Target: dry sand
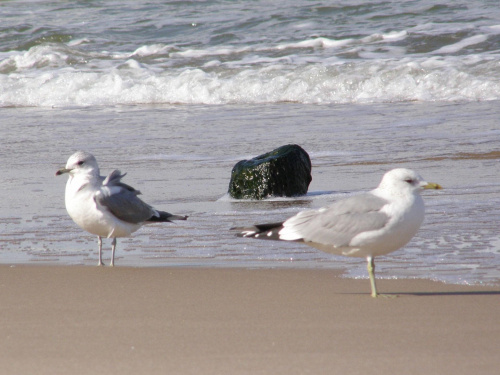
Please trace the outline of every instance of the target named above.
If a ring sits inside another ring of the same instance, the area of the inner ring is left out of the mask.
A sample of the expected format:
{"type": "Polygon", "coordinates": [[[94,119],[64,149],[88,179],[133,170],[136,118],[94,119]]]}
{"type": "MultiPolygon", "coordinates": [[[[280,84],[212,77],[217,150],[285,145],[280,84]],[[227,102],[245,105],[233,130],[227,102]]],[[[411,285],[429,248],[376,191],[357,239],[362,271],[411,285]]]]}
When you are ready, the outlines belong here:
{"type": "Polygon", "coordinates": [[[398,298],[371,299],[369,281],[340,278],[336,271],[293,269],[143,268],[105,268],[78,266],[0,266],[0,374],[244,374],[454,374],[497,374],[500,367],[500,287],[474,287],[450,285],[420,280],[381,280],[378,285],[381,292],[399,294],[398,298]]]}

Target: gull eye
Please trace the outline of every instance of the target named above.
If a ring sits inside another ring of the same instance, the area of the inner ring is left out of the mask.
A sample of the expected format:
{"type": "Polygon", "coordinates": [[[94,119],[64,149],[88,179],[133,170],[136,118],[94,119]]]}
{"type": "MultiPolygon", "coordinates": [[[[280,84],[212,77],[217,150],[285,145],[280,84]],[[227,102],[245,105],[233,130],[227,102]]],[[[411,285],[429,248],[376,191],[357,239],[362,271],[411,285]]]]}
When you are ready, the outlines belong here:
{"type": "Polygon", "coordinates": [[[84,161],[78,161],[77,164],[78,165],[80,166],[84,164],[84,161]]]}
{"type": "Polygon", "coordinates": [[[410,184],[413,184],[414,182],[414,180],[410,178],[406,178],[404,181],[410,184]]]}

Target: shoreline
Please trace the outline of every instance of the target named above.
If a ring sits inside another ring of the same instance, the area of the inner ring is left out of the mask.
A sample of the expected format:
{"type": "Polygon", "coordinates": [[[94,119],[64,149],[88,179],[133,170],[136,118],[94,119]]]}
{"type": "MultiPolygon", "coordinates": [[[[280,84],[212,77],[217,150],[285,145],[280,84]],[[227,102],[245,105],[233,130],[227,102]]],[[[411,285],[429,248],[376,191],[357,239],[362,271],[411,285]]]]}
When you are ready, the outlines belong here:
{"type": "Polygon", "coordinates": [[[399,297],[371,299],[368,279],[344,279],[339,271],[324,269],[265,269],[185,267],[165,268],[98,267],[93,266],[0,265],[1,334],[3,339],[0,348],[1,374],[22,373],[53,374],[130,374],[134,373],[217,374],[271,374],[340,373],[359,374],[421,373],[494,374],[500,364],[497,353],[500,309],[500,285],[488,287],[447,284],[425,280],[377,280],[380,292],[399,297]]]}

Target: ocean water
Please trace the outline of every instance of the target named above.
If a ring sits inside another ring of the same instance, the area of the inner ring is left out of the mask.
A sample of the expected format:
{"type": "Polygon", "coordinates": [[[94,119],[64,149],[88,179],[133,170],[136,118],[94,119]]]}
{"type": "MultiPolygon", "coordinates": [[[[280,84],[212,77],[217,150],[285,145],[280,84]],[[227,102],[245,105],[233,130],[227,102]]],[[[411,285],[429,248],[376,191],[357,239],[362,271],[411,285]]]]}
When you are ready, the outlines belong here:
{"type": "Polygon", "coordinates": [[[499,79],[500,11],[495,1],[455,1],[447,5],[429,1],[375,1],[329,2],[292,0],[284,2],[256,1],[178,1],[166,2],[106,1],[102,2],[30,1],[1,2],[0,7],[0,106],[67,106],[159,104],[259,104],[289,102],[326,104],[331,103],[360,103],[414,101],[499,100],[499,79]]]}
{"type": "MultiPolygon", "coordinates": [[[[191,215],[188,221],[171,225],[151,225],[118,242],[116,265],[145,266],[311,267],[341,269],[349,277],[366,277],[364,260],[332,256],[300,244],[237,239],[228,228],[250,223],[282,220],[303,209],[320,207],[334,200],[376,187],[385,171],[400,166],[414,168],[428,180],[440,183],[446,189],[424,193],[428,213],[420,231],[406,247],[377,260],[378,277],[419,277],[454,283],[487,284],[500,282],[500,240],[497,232],[500,215],[500,10],[494,1],[458,1],[447,5],[429,1],[379,1],[319,2],[298,0],[284,2],[246,1],[104,2],[20,1],[0,3],[0,179],[2,187],[0,198],[0,264],[95,264],[97,260],[97,239],[79,229],[66,214],[63,195],[66,179],[53,174],[77,148],[95,153],[104,174],[116,168],[128,173],[125,181],[143,192],[143,200],[163,210],[191,215]],[[226,196],[232,165],[288,143],[298,143],[309,153],[313,164],[313,179],[307,196],[293,199],[276,198],[263,201],[235,201],[226,196]]],[[[105,258],[109,257],[110,241],[105,241],[105,258]]]]}

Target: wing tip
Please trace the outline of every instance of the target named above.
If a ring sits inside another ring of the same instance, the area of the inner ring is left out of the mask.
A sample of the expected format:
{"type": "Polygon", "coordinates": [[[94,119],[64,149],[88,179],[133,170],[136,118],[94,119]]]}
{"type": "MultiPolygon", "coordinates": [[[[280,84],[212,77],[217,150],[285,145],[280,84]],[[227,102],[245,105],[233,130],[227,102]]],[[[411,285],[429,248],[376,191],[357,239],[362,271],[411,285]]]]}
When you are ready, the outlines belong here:
{"type": "Polygon", "coordinates": [[[261,239],[280,240],[279,232],[282,228],[282,223],[272,223],[270,224],[261,224],[255,225],[251,227],[234,227],[229,230],[238,231],[236,235],[237,237],[261,239]]]}

